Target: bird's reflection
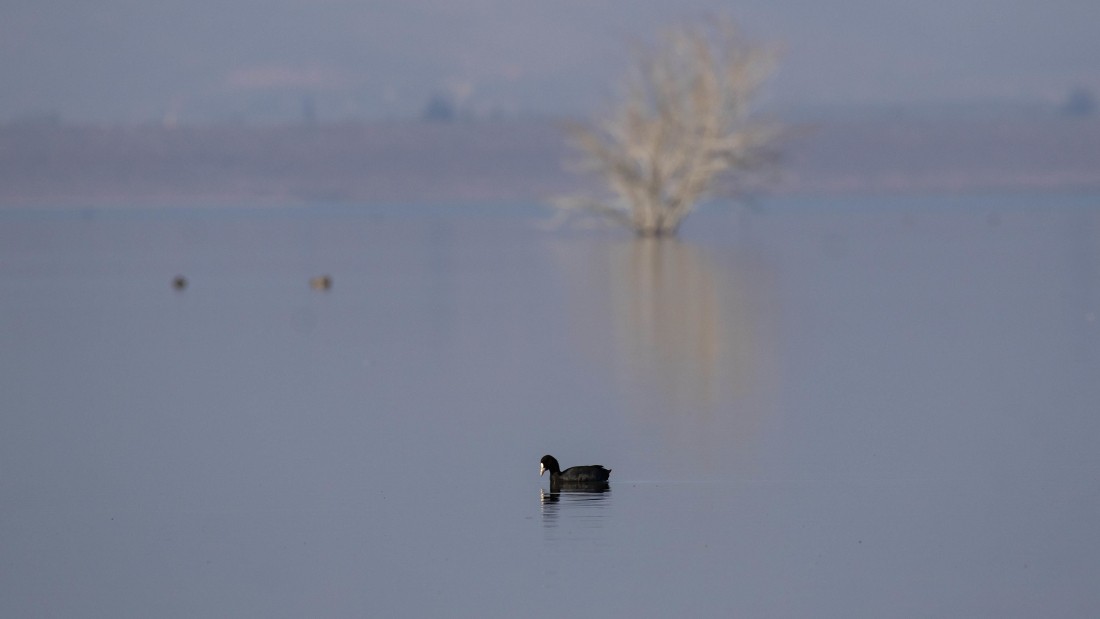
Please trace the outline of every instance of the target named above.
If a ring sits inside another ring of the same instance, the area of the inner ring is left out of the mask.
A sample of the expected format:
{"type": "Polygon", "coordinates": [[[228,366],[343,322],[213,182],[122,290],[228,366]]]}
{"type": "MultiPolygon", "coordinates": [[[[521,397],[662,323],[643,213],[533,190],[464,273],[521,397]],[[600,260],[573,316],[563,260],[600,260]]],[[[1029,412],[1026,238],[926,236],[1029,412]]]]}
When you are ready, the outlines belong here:
{"type": "Polygon", "coordinates": [[[541,490],[546,503],[546,497],[558,497],[563,493],[568,495],[577,494],[602,494],[610,491],[609,483],[605,481],[597,482],[563,482],[551,483],[549,493],[545,489],[541,490]]]}
{"type": "Polygon", "coordinates": [[[610,487],[607,482],[567,483],[552,484],[550,490],[540,489],[540,497],[542,508],[543,523],[545,527],[551,528],[557,525],[559,517],[565,514],[574,515],[582,521],[590,525],[596,525],[602,516],[602,508],[607,507],[607,500],[610,496],[610,487]]]}

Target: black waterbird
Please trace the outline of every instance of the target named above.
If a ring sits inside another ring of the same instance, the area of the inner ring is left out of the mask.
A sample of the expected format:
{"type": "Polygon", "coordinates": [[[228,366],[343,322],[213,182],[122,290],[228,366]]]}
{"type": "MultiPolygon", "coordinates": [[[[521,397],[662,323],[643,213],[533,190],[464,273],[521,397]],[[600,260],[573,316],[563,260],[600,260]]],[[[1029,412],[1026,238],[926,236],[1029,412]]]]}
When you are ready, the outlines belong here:
{"type": "Polygon", "coordinates": [[[556,458],[550,455],[544,455],[540,462],[540,477],[549,470],[550,474],[551,489],[562,488],[568,489],[574,487],[581,489],[588,487],[599,486],[606,487],[611,470],[599,465],[587,465],[571,467],[562,471],[556,458]]]}

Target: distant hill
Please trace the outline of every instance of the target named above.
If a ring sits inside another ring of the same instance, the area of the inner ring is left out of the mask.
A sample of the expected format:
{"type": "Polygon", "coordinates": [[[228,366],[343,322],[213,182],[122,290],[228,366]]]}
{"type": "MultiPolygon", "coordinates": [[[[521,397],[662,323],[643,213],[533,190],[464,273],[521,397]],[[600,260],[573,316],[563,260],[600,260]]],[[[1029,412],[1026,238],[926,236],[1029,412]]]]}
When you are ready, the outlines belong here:
{"type": "MultiPolygon", "coordinates": [[[[562,166],[570,154],[563,137],[562,123],[551,120],[491,122],[411,122],[266,126],[222,125],[166,127],[154,126],[71,126],[52,121],[0,125],[0,206],[135,204],[275,204],[327,202],[369,203],[492,202],[539,201],[556,194],[574,192],[583,181],[562,166]]],[[[818,193],[948,191],[1024,189],[1100,189],[1100,118],[1043,115],[987,118],[843,118],[799,123],[785,148],[784,161],[768,189],[781,192],[818,193]]]]}

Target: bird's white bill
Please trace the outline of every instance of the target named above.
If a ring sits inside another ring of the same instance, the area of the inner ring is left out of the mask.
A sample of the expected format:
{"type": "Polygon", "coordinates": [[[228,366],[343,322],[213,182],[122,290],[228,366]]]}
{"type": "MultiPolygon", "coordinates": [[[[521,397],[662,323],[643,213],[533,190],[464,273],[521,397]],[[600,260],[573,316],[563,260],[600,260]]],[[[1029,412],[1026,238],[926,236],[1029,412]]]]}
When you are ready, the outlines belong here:
{"type": "Polygon", "coordinates": [[[545,465],[540,462],[540,478],[545,473],[546,469],[545,465]]]}

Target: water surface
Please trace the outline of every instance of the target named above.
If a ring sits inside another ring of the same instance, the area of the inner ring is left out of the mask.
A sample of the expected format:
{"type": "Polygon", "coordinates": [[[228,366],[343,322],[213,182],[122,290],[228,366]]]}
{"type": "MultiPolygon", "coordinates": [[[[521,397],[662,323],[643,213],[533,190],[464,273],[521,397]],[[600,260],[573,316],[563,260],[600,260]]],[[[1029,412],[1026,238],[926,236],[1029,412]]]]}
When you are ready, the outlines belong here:
{"type": "Polygon", "coordinates": [[[677,241],[640,241],[614,230],[554,228],[538,208],[171,209],[5,211],[0,221],[0,615],[45,617],[650,616],[1088,616],[1100,612],[1100,455],[1100,198],[1078,194],[838,200],[785,199],[750,210],[698,213],[677,241]],[[537,462],[545,452],[573,464],[604,464],[614,470],[610,492],[550,494],[537,462]],[[330,275],[330,291],[311,289],[309,279],[330,275]]]}

